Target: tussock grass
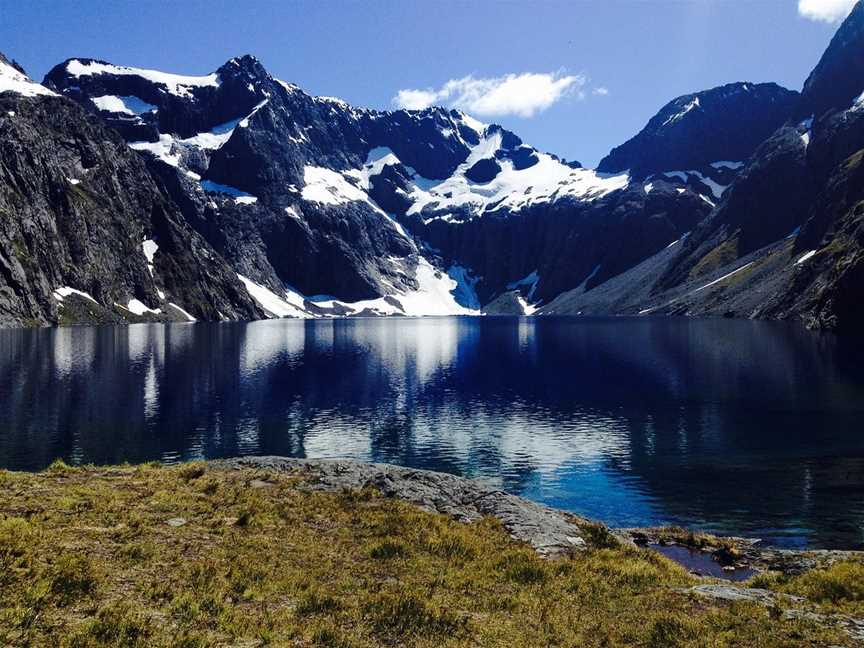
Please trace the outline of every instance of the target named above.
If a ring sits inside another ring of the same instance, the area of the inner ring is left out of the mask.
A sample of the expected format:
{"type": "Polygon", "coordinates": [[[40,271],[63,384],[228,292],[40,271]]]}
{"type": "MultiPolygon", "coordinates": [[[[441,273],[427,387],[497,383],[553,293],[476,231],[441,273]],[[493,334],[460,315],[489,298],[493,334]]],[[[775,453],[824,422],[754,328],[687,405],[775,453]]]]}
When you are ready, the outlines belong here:
{"type": "MultiPolygon", "coordinates": [[[[46,645],[81,648],[105,646],[326,646],[335,648],[497,646],[663,647],[676,646],[805,646],[843,644],[846,637],[805,620],[784,620],[756,604],[717,604],[673,591],[696,582],[679,567],[654,552],[619,545],[600,527],[586,532],[590,549],[555,561],[540,559],[529,547],[511,540],[494,519],[467,525],[382,497],[372,491],[329,493],[306,491],[299,478],[248,471],[214,471],[203,463],[169,468],[151,464],[110,468],[74,468],[58,463],[40,474],[0,472],[0,645],[46,645]],[[186,522],[176,527],[166,522],[180,518],[186,522]]],[[[833,605],[860,605],[860,567],[840,567],[771,586],[806,592],[833,605]]]]}
{"type": "Polygon", "coordinates": [[[853,561],[841,561],[822,569],[813,570],[797,576],[788,576],[777,573],[762,574],[750,580],[753,586],[762,587],[785,593],[804,597],[811,601],[819,604],[825,612],[833,613],[837,612],[849,614],[854,617],[864,618],[864,564],[853,561]]]}

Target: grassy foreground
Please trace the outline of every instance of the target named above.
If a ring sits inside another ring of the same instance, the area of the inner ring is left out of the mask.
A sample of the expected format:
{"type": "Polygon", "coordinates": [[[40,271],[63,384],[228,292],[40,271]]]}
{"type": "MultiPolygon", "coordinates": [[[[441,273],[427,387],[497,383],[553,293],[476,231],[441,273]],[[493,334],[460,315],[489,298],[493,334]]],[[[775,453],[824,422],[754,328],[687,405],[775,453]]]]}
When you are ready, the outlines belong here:
{"type": "MultiPolygon", "coordinates": [[[[588,534],[594,547],[554,561],[540,559],[531,549],[512,540],[493,519],[467,526],[370,492],[319,493],[305,490],[299,478],[250,471],[216,471],[201,464],[75,469],[57,464],[39,474],[0,472],[0,645],[103,646],[477,646],[786,646],[849,645],[847,636],[804,619],[782,620],[782,611],[750,603],[723,604],[672,591],[697,582],[676,565],[653,552],[613,545],[602,531],[588,534]]],[[[864,596],[861,566],[843,565],[848,572],[811,574],[795,579],[768,579],[762,584],[792,592],[814,590],[826,606],[857,610],[864,596]]]]}

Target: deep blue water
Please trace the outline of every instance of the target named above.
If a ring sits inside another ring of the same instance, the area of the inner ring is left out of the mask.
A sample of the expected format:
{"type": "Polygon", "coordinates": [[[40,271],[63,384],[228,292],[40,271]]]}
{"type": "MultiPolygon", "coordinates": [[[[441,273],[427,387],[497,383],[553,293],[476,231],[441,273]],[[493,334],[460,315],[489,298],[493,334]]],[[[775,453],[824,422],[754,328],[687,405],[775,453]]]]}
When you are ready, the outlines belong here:
{"type": "Polygon", "coordinates": [[[60,456],[69,462],[106,463],[272,454],[314,457],[354,457],[493,479],[511,492],[621,526],[674,523],[725,533],[756,536],[780,545],[852,548],[864,546],[864,361],[861,354],[832,337],[784,325],[746,321],[645,318],[433,318],[158,325],[0,331],[0,468],[36,471],[60,456]]]}

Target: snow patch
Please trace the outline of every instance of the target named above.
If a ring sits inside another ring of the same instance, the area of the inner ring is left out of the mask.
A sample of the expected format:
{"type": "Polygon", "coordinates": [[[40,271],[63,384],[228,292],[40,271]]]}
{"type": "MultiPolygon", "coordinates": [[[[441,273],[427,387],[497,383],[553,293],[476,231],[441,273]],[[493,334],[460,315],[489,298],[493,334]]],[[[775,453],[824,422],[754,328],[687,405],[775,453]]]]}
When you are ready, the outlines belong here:
{"type": "Polygon", "coordinates": [[[103,111],[114,113],[127,114],[132,116],[136,116],[150,112],[154,112],[158,110],[157,106],[150,104],[135,96],[124,96],[105,95],[97,97],[93,97],[92,100],[96,107],[103,111]]]}
{"type": "Polygon", "coordinates": [[[456,295],[465,290],[456,278],[463,276],[458,270],[452,275],[443,273],[434,267],[424,258],[420,256],[415,272],[415,280],[419,287],[415,290],[395,293],[389,296],[376,299],[350,303],[346,303],[331,299],[313,299],[318,306],[326,309],[347,308],[349,316],[365,312],[381,315],[403,315],[416,317],[427,316],[462,315],[479,315],[479,309],[464,306],[457,301],[456,295]]]}
{"type": "Polygon", "coordinates": [[[287,92],[292,93],[299,91],[301,89],[297,85],[286,82],[278,79],[274,79],[277,83],[283,87],[287,92]]]}
{"type": "Polygon", "coordinates": [[[70,60],[66,68],[68,73],[74,77],[108,74],[118,76],[137,76],[164,86],[169,93],[184,98],[192,98],[191,89],[203,87],[219,87],[219,76],[215,73],[205,76],[184,76],[152,70],[113,65],[91,61],[85,63],[78,60],[70,60]]]}
{"type": "Polygon", "coordinates": [[[169,303],[169,305],[182,313],[186,317],[189,322],[195,322],[198,320],[190,314],[179,306],[173,303],[169,303]]]}
{"type": "Polygon", "coordinates": [[[668,178],[677,178],[685,183],[689,183],[689,176],[694,176],[702,183],[709,187],[714,197],[720,199],[728,187],[728,185],[721,185],[709,177],[696,170],[688,170],[686,171],[670,171],[663,174],[668,178]]]}
{"type": "Polygon", "coordinates": [[[62,302],[64,298],[74,294],[85,298],[98,305],[98,303],[92,296],[85,292],[66,286],[55,289],[52,294],[56,300],[62,302]]]}
{"type": "Polygon", "coordinates": [[[677,122],[693,110],[700,107],[700,101],[699,97],[696,97],[688,103],[677,113],[667,118],[661,127],[677,122]]]}
{"type": "Polygon", "coordinates": [[[67,178],[67,180],[72,186],[80,184],[81,180],[73,178],[67,178]]]}
{"type": "Polygon", "coordinates": [[[136,315],[140,316],[146,313],[159,314],[161,313],[161,309],[151,309],[137,299],[132,298],[125,307],[126,309],[136,315]]]}
{"type": "Polygon", "coordinates": [[[417,290],[398,297],[405,314],[415,316],[433,315],[476,314],[479,309],[473,309],[460,305],[456,300],[453,293],[459,289],[459,284],[452,276],[443,274],[436,269],[425,259],[421,257],[418,263],[415,278],[419,286],[417,290]]]}
{"type": "MultiPolygon", "coordinates": [[[[465,219],[454,219],[451,213],[467,207],[473,214],[479,214],[486,210],[501,207],[516,211],[532,204],[548,202],[566,196],[588,200],[595,199],[627,186],[630,178],[626,173],[612,176],[597,173],[588,169],[572,169],[552,156],[535,151],[538,162],[527,169],[515,170],[510,160],[499,160],[501,170],[492,181],[478,185],[465,177],[465,172],[480,160],[494,157],[502,143],[502,133],[494,132],[487,137],[483,136],[478,144],[471,146],[468,157],[448,179],[434,180],[421,177],[411,166],[403,165],[411,180],[405,192],[412,204],[408,211],[408,215],[420,213],[427,207],[434,212],[424,218],[424,222],[439,220],[450,222],[460,222],[465,219]]],[[[316,167],[307,167],[304,199],[330,204],[364,199],[377,208],[367,195],[362,197],[359,189],[369,191],[371,179],[383,172],[386,166],[403,164],[390,148],[380,147],[371,150],[363,167],[340,174],[316,167]],[[358,185],[345,187],[345,176],[355,179],[358,185]]],[[[485,132],[486,126],[476,121],[475,126],[479,133],[485,132]]],[[[460,119],[466,120],[464,113],[460,119]]]]}
{"type": "Polygon", "coordinates": [[[327,96],[316,96],[315,99],[322,102],[326,103],[331,104],[340,108],[350,108],[349,104],[345,101],[337,97],[327,96]]]}
{"type": "Polygon", "coordinates": [[[253,204],[257,202],[258,198],[239,189],[226,185],[221,184],[208,180],[201,181],[201,186],[204,191],[210,193],[220,193],[227,194],[233,197],[235,204],[253,204]]]}
{"type": "Polygon", "coordinates": [[[810,259],[816,254],[817,250],[812,250],[803,254],[795,263],[797,265],[803,264],[810,259]]]}
{"type": "Polygon", "coordinates": [[[718,169],[725,168],[734,170],[738,170],[744,166],[744,162],[738,161],[727,161],[717,161],[710,164],[713,168],[718,169]]]}
{"type": "Polygon", "coordinates": [[[142,141],[129,143],[130,148],[139,151],[147,151],[171,166],[178,167],[180,160],[180,155],[175,146],[174,138],[170,135],[166,134],[161,134],[158,142],[152,142],[142,141]]]}
{"type": "Polygon", "coordinates": [[[814,118],[810,117],[802,121],[798,126],[801,130],[800,137],[802,142],[805,149],[808,148],[811,140],[813,119],[814,118]]]}
{"type": "Polygon", "coordinates": [[[346,179],[344,175],[326,168],[307,165],[304,169],[304,186],[301,192],[302,198],[307,201],[330,205],[339,205],[354,201],[368,202],[368,197],[366,193],[346,179]]]}
{"type": "Polygon", "coordinates": [[[216,126],[211,131],[198,134],[189,138],[181,140],[181,143],[209,150],[216,150],[222,147],[230,138],[241,119],[235,119],[216,126]]]}
{"type": "Polygon", "coordinates": [[[522,295],[519,292],[516,296],[517,301],[519,304],[523,314],[527,316],[534,315],[532,314],[537,311],[537,307],[528,303],[522,295]]]}
{"type": "Polygon", "coordinates": [[[460,111],[459,116],[462,122],[467,126],[482,136],[485,132],[488,125],[476,119],[465,113],[460,111]]]}
{"type": "Polygon", "coordinates": [[[724,275],[719,278],[712,281],[693,291],[689,294],[695,294],[725,280],[734,275],[742,271],[754,263],[750,262],[724,275]]]}
{"type": "Polygon", "coordinates": [[[474,146],[465,162],[459,166],[451,177],[441,181],[427,179],[415,174],[412,180],[413,187],[409,187],[409,197],[414,201],[407,214],[419,213],[428,206],[436,211],[444,212],[467,206],[476,215],[488,209],[503,208],[516,211],[534,204],[549,202],[567,196],[584,200],[596,199],[627,186],[629,182],[629,174],[607,175],[583,168],[572,169],[546,153],[534,152],[538,159],[537,163],[526,169],[516,170],[510,160],[500,160],[501,171],[489,182],[481,185],[473,183],[465,177],[465,172],[479,160],[492,157],[501,146],[501,133],[495,133],[489,137],[484,137],[478,145],[474,146]]]}
{"type": "MultiPolygon", "coordinates": [[[[308,317],[308,314],[299,306],[288,301],[293,296],[286,292],[285,297],[281,297],[269,289],[256,283],[242,275],[238,274],[238,278],[242,281],[247,290],[256,302],[266,311],[277,318],[286,317],[308,317]]],[[[302,301],[302,296],[298,296],[302,301]]]]}
{"type": "Polygon", "coordinates": [[[256,105],[250,113],[244,117],[230,120],[216,126],[208,132],[203,132],[186,139],[180,140],[182,144],[193,146],[209,150],[216,150],[222,147],[231,137],[237,127],[245,128],[248,127],[249,119],[269,100],[265,100],[256,105]]]}
{"type": "MultiPolygon", "coordinates": [[[[23,96],[32,97],[39,95],[50,96],[57,96],[55,93],[41,85],[36,83],[10,65],[0,61],[0,93],[9,91],[23,96]]],[[[15,116],[10,111],[9,116],[15,116]]]]}
{"type": "Polygon", "coordinates": [[[156,251],[158,251],[158,246],[154,240],[147,239],[142,242],[142,250],[147,262],[147,266],[151,276],[153,276],[154,258],[156,251]]]}
{"type": "Polygon", "coordinates": [[[249,120],[269,101],[269,99],[265,99],[255,106],[249,115],[239,121],[238,126],[242,128],[247,128],[249,124],[249,120]]]}

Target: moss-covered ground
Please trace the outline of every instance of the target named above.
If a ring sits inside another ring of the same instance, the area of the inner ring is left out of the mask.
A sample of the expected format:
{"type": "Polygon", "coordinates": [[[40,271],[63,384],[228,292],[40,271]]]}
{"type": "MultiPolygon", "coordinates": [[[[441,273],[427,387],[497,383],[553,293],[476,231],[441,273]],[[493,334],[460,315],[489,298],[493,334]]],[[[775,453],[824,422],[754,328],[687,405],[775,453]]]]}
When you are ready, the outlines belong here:
{"type": "MultiPolygon", "coordinates": [[[[369,492],[311,492],[299,478],[251,471],[217,471],[203,464],[74,469],[59,463],[39,474],[0,472],[0,645],[43,646],[508,646],[649,646],[781,646],[848,645],[845,635],[805,619],[783,620],[781,611],[754,604],[715,602],[675,591],[697,582],[683,569],[654,552],[618,545],[602,533],[588,533],[590,548],[556,560],[541,559],[530,548],[511,539],[494,519],[466,525],[369,492]]],[[[864,611],[864,566],[845,564],[795,578],[761,577],[769,588],[806,595],[831,610],[864,611]]]]}

